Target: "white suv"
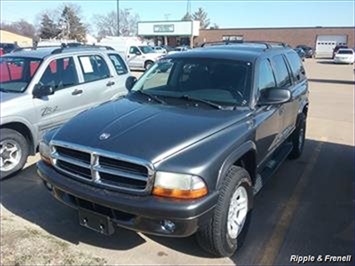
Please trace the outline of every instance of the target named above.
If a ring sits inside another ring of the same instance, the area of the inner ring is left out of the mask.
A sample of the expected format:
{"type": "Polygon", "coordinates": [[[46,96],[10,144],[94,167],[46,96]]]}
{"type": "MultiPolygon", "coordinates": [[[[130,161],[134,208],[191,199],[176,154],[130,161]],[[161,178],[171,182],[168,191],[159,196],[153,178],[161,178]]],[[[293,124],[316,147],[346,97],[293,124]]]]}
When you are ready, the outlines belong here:
{"type": "Polygon", "coordinates": [[[77,47],[66,47],[31,49],[22,49],[0,57],[0,97],[1,101],[0,132],[0,180],[22,169],[29,154],[35,154],[37,150],[39,141],[44,133],[50,129],[58,127],[77,114],[87,109],[126,94],[125,82],[131,73],[125,62],[119,54],[110,47],[81,46],[77,47]]]}

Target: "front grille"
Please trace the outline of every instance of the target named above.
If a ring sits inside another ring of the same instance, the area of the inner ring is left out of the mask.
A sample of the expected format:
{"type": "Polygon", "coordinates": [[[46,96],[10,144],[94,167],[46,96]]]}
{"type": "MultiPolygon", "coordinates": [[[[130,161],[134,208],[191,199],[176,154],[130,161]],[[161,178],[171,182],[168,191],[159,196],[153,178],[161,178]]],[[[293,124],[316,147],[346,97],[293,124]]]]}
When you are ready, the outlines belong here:
{"type": "Polygon", "coordinates": [[[51,155],[53,159],[53,164],[56,169],[71,177],[103,187],[114,190],[136,192],[146,193],[150,191],[151,187],[151,181],[153,174],[153,170],[149,163],[136,159],[122,155],[114,154],[103,151],[80,146],[74,144],[59,142],[51,142],[51,155]]]}

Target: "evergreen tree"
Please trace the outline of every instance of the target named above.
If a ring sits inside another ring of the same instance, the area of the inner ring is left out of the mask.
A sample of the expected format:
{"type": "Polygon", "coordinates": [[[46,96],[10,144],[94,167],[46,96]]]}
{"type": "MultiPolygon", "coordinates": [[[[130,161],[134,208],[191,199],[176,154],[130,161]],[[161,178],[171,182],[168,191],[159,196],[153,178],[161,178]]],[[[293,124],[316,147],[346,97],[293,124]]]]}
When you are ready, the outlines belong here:
{"type": "Polygon", "coordinates": [[[196,20],[200,21],[200,28],[203,29],[207,29],[210,24],[210,19],[208,19],[207,14],[203,9],[204,8],[199,8],[193,15],[193,19],[196,20]]]}
{"type": "Polygon", "coordinates": [[[86,40],[86,33],[87,29],[86,28],[81,21],[76,11],[73,7],[66,5],[63,10],[61,16],[59,23],[61,30],[61,32],[59,36],[64,39],[74,39],[81,42],[86,40]]]}
{"type": "Polygon", "coordinates": [[[41,24],[39,32],[39,37],[43,39],[49,39],[57,37],[60,31],[58,28],[58,27],[53,21],[47,14],[42,15],[41,24]]]}

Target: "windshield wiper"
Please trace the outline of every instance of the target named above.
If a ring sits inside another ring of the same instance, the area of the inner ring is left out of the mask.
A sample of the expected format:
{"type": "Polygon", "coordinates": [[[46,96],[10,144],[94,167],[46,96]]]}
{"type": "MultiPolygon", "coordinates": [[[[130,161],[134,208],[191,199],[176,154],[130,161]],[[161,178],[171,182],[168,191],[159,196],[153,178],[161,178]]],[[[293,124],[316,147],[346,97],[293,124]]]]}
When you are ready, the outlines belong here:
{"type": "Polygon", "coordinates": [[[150,93],[145,92],[142,90],[138,90],[134,92],[137,92],[148,97],[150,98],[148,99],[152,99],[161,104],[166,104],[166,102],[158,97],[158,96],[150,94],[150,93]]]}
{"type": "Polygon", "coordinates": [[[188,95],[183,95],[177,98],[182,99],[184,99],[190,101],[200,102],[215,108],[221,110],[224,108],[220,105],[210,101],[199,98],[192,97],[188,95]]]}

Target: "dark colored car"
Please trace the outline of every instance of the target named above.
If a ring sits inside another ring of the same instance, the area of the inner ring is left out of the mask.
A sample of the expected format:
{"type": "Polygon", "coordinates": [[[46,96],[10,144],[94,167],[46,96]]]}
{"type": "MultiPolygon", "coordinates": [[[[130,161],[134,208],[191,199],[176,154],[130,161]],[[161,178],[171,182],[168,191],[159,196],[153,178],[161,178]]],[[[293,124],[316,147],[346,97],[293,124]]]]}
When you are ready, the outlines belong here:
{"type": "Polygon", "coordinates": [[[294,159],[300,157],[304,145],[308,104],[308,82],[300,59],[296,52],[285,46],[274,46],[264,43],[249,45],[222,45],[169,55],[154,64],[139,80],[129,76],[126,83],[129,94],[125,97],[82,113],[58,129],[50,131],[45,135],[40,145],[41,160],[37,165],[39,174],[46,186],[58,200],[78,210],[80,224],[103,234],[112,234],[115,225],[129,229],[162,236],[185,237],[196,233],[199,244],[207,251],[217,256],[231,256],[241,244],[247,232],[253,206],[253,197],[286,157],[294,159]]]}
{"type": "Polygon", "coordinates": [[[20,47],[17,44],[13,43],[0,43],[0,48],[2,48],[4,54],[5,54],[9,53],[18,48],[20,47]]]}
{"type": "Polygon", "coordinates": [[[337,45],[333,50],[333,57],[332,58],[334,59],[336,54],[339,50],[340,49],[345,49],[349,47],[345,45],[337,45]]]}
{"type": "Polygon", "coordinates": [[[296,47],[296,48],[300,48],[303,49],[306,54],[305,57],[308,58],[312,58],[314,53],[314,51],[312,47],[305,45],[299,45],[297,46],[296,47]]]}
{"type": "Polygon", "coordinates": [[[303,61],[305,60],[306,56],[306,52],[301,48],[296,48],[294,49],[301,59],[303,61]]]}

